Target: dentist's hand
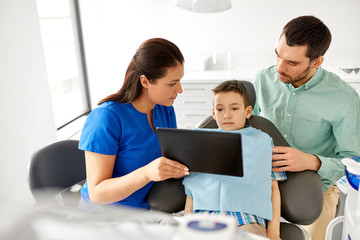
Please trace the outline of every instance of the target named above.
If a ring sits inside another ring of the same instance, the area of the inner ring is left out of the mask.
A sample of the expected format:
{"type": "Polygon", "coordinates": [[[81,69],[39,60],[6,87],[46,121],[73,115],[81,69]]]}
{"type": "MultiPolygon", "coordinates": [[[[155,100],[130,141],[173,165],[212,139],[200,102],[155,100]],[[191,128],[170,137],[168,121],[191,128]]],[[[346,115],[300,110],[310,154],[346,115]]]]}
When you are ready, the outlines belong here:
{"type": "Polygon", "coordinates": [[[294,148],[288,147],[275,146],[273,149],[273,154],[272,171],[275,172],[287,171],[296,172],[306,170],[317,170],[321,167],[321,162],[317,156],[303,152],[294,148]]]}
{"type": "Polygon", "coordinates": [[[180,178],[186,176],[184,175],[189,175],[189,169],[184,165],[178,162],[164,157],[161,157],[154,160],[147,165],[145,166],[146,170],[146,174],[148,177],[150,181],[162,181],[171,178],[180,178]]]}

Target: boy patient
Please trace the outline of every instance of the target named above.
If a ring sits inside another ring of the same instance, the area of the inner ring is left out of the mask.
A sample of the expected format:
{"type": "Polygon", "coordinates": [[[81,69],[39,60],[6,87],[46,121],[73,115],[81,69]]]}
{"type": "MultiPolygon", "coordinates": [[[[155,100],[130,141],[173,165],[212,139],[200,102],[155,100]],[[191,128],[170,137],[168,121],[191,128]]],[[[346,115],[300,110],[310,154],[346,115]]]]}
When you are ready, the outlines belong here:
{"type": "Polygon", "coordinates": [[[277,180],[285,180],[286,176],[284,172],[277,173],[271,172],[272,150],[272,139],[265,133],[250,126],[245,126],[246,120],[250,118],[252,111],[249,101],[247,90],[241,82],[234,80],[222,82],[212,90],[214,95],[213,100],[213,117],[219,127],[218,131],[230,131],[240,133],[242,137],[242,144],[244,176],[242,177],[192,172],[184,178],[183,183],[185,187],[186,199],[184,214],[192,212],[206,214],[214,214],[230,215],[235,217],[240,229],[272,239],[280,239],[280,193],[277,180]]]}

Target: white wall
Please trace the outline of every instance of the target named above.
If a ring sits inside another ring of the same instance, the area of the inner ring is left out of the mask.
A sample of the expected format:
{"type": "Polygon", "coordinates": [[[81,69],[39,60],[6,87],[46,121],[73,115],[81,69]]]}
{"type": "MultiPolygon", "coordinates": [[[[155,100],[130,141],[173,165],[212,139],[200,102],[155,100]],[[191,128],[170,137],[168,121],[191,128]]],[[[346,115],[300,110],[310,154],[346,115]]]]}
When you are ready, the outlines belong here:
{"type": "Polygon", "coordinates": [[[136,48],[146,39],[153,37],[162,37],[167,38],[178,45],[186,57],[201,54],[210,54],[214,52],[233,52],[232,56],[237,56],[237,67],[254,70],[273,64],[275,60],[274,51],[275,46],[284,25],[293,18],[302,15],[314,15],[322,19],[332,32],[333,36],[333,42],[326,56],[324,66],[336,67],[352,65],[360,66],[360,1],[356,0],[339,1],[335,0],[307,0],[299,1],[277,0],[258,0],[254,1],[234,0],[232,9],[223,13],[209,14],[193,13],[175,7],[172,0],[133,0],[129,1],[107,0],[82,0],[84,24],[89,26],[85,30],[85,41],[91,39],[92,48],[87,48],[88,61],[97,68],[91,68],[92,72],[89,77],[93,104],[106,95],[120,89],[126,68],[136,48]]]}
{"type": "Polygon", "coordinates": [[[28,162],[32,153],[39,147],[56,140],[56,130],[52,113],[49,88],[47,82],[45,64],[41,42],[39,24],[35,0],[0,0],[0,7],[0,112],[0,200],[24,202],[34,202],[28,187],[26,177],[26,171],[28,162]]]}

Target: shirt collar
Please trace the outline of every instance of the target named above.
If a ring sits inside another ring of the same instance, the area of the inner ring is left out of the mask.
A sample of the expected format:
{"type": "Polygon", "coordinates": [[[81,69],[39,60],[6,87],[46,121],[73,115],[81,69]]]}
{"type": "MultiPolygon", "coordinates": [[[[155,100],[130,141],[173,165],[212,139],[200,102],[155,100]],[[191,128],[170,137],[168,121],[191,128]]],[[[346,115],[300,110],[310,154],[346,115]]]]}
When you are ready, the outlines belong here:
{"type": "Polygon", "coordinates": [[[293,91],[299,89],[300,91],[300,89],[304,90],[303,89],[307,90],[315,86],[320,83],[323,72],[324,71],[322,67],[320,66],[319,66],[316,71],[314,75],[303,85],[300,87],[296,89],[295,89],[291,83],[287,84],[290,90],[293,91]]]}

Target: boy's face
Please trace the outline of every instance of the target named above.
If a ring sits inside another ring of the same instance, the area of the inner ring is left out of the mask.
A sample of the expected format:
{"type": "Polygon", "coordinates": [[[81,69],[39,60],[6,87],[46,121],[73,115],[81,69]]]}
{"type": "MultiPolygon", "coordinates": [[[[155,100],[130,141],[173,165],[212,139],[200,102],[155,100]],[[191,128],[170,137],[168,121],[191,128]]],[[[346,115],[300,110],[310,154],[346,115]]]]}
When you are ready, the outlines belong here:
{"type": "Polygon", "coordinates": [[[236,130],[244,128],[246,119],[250,117],[252,112],[252,106],[245,107],[244,100],[242,96],[239,93],[232,91],[228,92],[223,92],[217,93],[214,97],[213,113],[213,117],[216,121],[219,127],[223,130],[229,131],[236,130]]]}

